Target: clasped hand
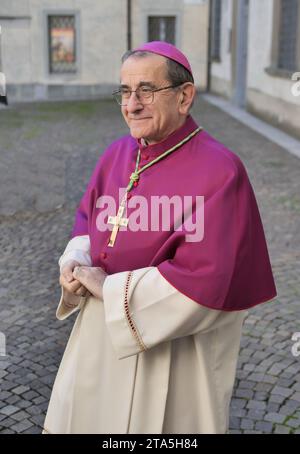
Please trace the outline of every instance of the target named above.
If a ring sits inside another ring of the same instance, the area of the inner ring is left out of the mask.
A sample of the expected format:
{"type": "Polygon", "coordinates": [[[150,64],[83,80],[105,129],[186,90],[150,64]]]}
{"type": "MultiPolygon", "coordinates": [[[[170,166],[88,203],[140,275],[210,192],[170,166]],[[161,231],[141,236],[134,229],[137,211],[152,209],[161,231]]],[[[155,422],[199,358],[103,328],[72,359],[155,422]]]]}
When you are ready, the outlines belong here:
{"type": "Polygon", "coordinates": [[[97,298],[103,299],[103,287],[104,281],[107,275],[101,267],[97,267],[81,266],[76,260],[69,260],[62,268],[59,280],[61,286],[68,292],[74,295],[86,297],[92,295],[97,298]]]}

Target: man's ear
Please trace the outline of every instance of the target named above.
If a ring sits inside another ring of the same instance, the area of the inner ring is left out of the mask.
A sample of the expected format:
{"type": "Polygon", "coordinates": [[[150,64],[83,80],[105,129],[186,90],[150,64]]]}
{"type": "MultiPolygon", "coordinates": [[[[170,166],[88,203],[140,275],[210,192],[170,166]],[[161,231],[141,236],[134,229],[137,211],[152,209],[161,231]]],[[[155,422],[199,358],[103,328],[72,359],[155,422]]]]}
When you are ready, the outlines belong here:
{"type": "Polygon", "coordinates": [[[181,113],[186,114],[188,111],[192,103],[195,96],[195,88],[194,84],[190,83],[187,83],[184,87],[179,100],[179,108],[181,112],[181,113]]]}

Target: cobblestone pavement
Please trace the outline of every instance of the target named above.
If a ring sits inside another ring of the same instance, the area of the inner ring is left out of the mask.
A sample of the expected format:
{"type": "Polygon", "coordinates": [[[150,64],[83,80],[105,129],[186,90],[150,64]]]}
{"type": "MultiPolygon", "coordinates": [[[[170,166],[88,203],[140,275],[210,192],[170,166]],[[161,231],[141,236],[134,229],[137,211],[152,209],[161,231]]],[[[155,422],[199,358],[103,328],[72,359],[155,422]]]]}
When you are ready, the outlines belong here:
{"type": "MultiPolygon", "coordinates": [[[[111,141],[127,132],[117,106],[107,101],[53,103],[21,105],[0,111],[0,172],[1,190],[0,223],[0,308],[0,330],[6,337],[6,357],[0,343],[0,417],[0,433],[40,433],[57,369],[75,318],[62,322],[55,320],[55,310],[60,296],[57,261],[67,242],[73,221],[75,207],[84,189],[98,156],[111,141]]],[[[241,157],[247,169],[255,191],[263,220],[278,291],[278,299],[250,310],[244,326],[237,374],[231,408],[230,433],[300,433],[300,358],[292,355],[292,334],[300,331],[300,286],[299,281],[300,259],[300,160],[200,99],[194,107],[194,116],[207,130],[232,149],[241,157]]]]}

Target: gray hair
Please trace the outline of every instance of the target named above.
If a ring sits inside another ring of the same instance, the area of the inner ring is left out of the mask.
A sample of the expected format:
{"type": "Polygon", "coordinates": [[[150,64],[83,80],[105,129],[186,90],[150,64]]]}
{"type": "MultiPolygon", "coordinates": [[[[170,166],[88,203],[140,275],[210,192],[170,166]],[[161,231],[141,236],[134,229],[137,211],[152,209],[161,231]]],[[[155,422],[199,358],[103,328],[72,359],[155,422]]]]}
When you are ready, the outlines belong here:
{"type": "MultiPolygon", "coordinates": [[[[186,82],[190,82],[194,84],[194,79],[191,73],[183,66],[175,61],[170,59],[166,57],[167,71],[167,78],[172,85],[182,84],[186,82]]],[[[128,58],[132,56],[141,57],[146,57],[154,54],[146,51],[134,51],[130,50],[125,52],[121,59],[123,64],[128,58]]]]}

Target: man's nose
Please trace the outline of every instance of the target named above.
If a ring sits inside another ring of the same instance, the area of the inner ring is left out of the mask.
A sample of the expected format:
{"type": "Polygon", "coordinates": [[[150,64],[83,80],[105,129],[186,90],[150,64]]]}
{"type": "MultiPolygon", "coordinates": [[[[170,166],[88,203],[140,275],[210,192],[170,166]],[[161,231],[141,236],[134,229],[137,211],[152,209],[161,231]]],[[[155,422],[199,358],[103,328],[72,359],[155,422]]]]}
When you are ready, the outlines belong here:
{"type": "Polygon", "coordinates": [[[138,98],[138,97],[135,91],[132,91],[130,97],[127,102],[127,110],[130,112],[134,112],[134,111],[143,109],[143,105],[138,98]]]}

